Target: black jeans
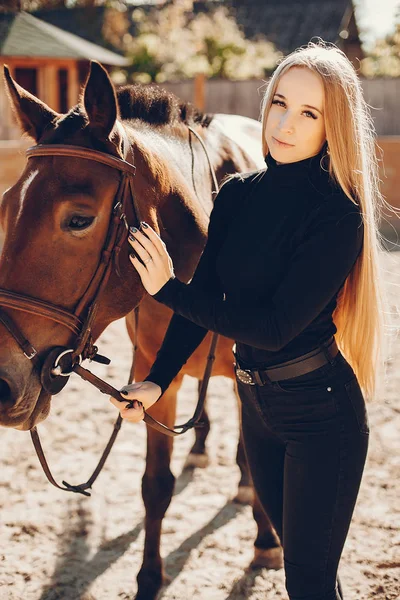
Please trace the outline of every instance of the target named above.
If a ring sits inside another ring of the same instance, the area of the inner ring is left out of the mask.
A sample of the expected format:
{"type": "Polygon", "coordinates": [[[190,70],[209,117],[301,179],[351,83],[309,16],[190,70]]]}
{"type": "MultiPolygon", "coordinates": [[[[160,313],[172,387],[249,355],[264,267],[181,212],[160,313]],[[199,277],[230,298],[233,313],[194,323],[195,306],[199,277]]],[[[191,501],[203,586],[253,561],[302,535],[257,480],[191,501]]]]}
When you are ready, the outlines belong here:
{"type": "MultiPolygon", "coordinates": [[[[357,498],[368,450],[369,434],[368,416],[363,396],[353,370],[340,352],[328,364],[303,375],[262,386],[245,384],[237,380],[239,394],[241,401],[241,423],[246,454],[255,490],[281,541],[284,555],[285,583],[290,600],[342,600],[343,596],[337,571],[357,498]]],[[[251,366],[241,363],[243,369],[251,366]]]]}

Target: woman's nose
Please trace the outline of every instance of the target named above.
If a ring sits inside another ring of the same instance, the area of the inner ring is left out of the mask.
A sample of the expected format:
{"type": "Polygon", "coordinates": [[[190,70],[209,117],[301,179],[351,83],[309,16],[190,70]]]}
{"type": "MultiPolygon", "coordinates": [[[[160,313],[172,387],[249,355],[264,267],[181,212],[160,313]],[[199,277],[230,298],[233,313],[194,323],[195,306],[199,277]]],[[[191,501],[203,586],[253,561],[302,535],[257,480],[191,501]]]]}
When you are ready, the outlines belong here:
{"type": "Polygon", "coordinates": [[[288,133],[293,133],[293,120],[291,116],[287,113],[281,118],[279,125],[279,127],[280,131],[288,133]]]}

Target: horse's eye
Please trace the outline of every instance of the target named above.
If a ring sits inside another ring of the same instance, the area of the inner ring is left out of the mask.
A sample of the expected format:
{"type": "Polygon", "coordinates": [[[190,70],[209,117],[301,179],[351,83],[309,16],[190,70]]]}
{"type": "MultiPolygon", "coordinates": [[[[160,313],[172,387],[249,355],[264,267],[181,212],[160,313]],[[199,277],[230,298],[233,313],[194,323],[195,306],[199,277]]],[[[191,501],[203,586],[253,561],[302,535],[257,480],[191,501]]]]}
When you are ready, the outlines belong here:
{"type": "Polygon", "coordinates": [[[91,225],[94,220],[94,216],[89,216],[75,215],[70,218],[70,219],[68,223],[68,228],[75,231],[79,231],[83,230],[87,228],[91,225]]]}

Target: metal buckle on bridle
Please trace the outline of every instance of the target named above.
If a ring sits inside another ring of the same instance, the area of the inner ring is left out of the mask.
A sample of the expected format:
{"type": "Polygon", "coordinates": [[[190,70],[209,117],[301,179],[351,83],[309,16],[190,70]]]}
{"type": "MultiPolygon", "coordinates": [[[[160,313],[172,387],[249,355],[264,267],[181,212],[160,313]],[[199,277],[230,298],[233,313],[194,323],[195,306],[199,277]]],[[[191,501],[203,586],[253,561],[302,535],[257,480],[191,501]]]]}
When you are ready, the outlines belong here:
{"type": "Polygon", "coordinates": [[[126,229],[127,231],[129,230],[129,226],[125,212],[123,210],[123,205],[119,200],[115,205],[113,209],[114,214],[119,217],[119,219],[123,221],[126,229]]]}
{"type": "Polygon", "coordinates": [[[32,360],[37,354],[37,350],[33,348],[32,352],[29,354],[28,354],[25,352],[23,352],[24,355],[27,359],[32,360]]]}

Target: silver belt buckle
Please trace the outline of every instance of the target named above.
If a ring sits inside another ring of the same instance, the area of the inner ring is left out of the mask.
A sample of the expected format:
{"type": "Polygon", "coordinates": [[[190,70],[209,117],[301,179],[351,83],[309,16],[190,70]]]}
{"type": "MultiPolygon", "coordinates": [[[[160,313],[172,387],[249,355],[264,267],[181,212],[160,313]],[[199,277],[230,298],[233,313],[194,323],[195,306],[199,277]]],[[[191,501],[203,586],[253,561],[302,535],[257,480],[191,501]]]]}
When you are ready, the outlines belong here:
{"type": "Polygon", "coordinates": [[[253,377],[250,371],[238,368],[236,370],[236,375],[239,380],[243,383],[252,385],[256,385],[254,381],[253,382],[253,377]]]}

